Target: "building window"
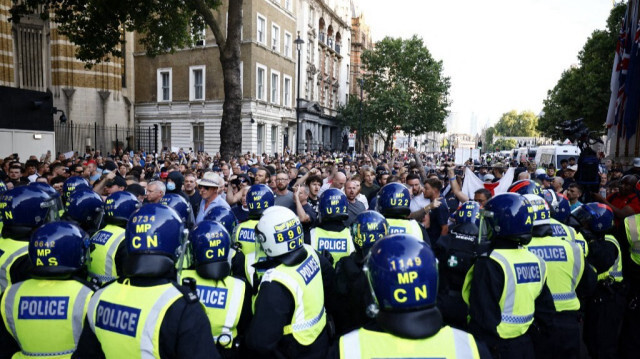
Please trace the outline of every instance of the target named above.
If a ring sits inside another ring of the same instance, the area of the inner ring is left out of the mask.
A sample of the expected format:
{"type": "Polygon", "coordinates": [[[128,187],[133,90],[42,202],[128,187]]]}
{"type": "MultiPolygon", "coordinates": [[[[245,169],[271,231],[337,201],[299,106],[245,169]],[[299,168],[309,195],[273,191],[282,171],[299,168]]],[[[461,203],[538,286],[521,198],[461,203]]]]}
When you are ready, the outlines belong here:
{"type": "Polygon", "coordinates": [[[205,46],[206,42],[205,43],[206,35],[206,25],[202,19],[197,19],[199,20],[195,20],[200,22],[201,23],[196,25],[202,26],[202,30],[198,31],[192,31],[192,37],[195,46],[205,46]]]}
{"type": "Polygon", "coordinates": [[[275,104],[279,104],[279,91],[280,89],[279,84],[279,80],[280,76],[279,72],[271,70],[271,102],[275,104]]]}
{"type": "Polygon", "coordinates": [[[157,96],[158,102],[170,102],[172,99],[172,68],[162,68],[157,70],[157,96]]]}
{"type": "Polygon", "coordinates": [[[192,101],[204,100],[205,98],[204,91],[205,93],[205,66],[190,66],[190,81],[189,96],[189,100],[192,101]]]}
{"type": "Polygon", "coordinates": [[[259,14],[257,16],[257,42],[266,45],[266,33],[265,35],[266,29],[266,18],[259,14]]]}
{"type": "Polygon", "coordinates": [[[198,124],[194,124],[193,127],[193,149],[196,153],[199,152],[204,152],[204,124],[200,123],[198,124]]]}
{"type": "Polygon", "coordinates": [[[258,124],[257,127],[257,151],[259,154],[264,153],[264,125],[262,124],[258,124]]]}
{"type": "Polygon", "coordinates": [[[48,54],[49,45],[47,40],[48,34],[45,35],[43,22],[39,18],[30,16],[29,20],[35,21],[39,24],[14,24],[14,41],[16,52],[14,53],[16,74],[16,83],[19,88],[41,91],[45,91],[48,86],[48,72],[45,65],[50,61],[48,54]]]}
{"type": "Polygon", "coordinates": [[[256,63],[256,98],[259,100],[265,100],[265,93],[266,73],[266,67],[262,65],[256,63]]]}
{"type": "Polygon", "coordinates": [[[271,129],[271,152],[273,153],[277,152],[278,129],[277,126],[272,126],[271,129]]]}
{"type": "Polygon", "coordinates": [[[338,64],[337,59],[334,59],[333,68],[333,75],[334,79],[337,79],[338,77],[338,64]]]}
{"type": "Polygon", "coordinates": [[[244,71],[243,66],[243,61],[241,61],[239,65],[240,73],[240,84],[241,92],[244,98],[243,85],[244,87],[244,79],[243,75],[244,71]]]}
{"type": "Polygon", "coordinates": [[[161,147],[164,149],[170,150],[171,148],[171,125],[170,123],[160,124],[161,138],[161,147]]]}
{"type": "Polygon", "coordinates": [[[278,52],[280,52],[280,28],[277,24],[273,23],[272,24],[272,50],[278,52]]]}
{"type": "Polygon", "coordinates": [[[292,47],[292,35],[289,33],[285,31],[284,34],[284,56],[289,57],[289,59],[292,55],[291,53],[292,47]]]}
{"type": "Polygon", "coordinates": [[[284,75],[286,76],[283,76],[284,81],[283,92],[283,106],[287,107],[291,107],[291,87],[292,81],[291,77],[284,75]]]}
{"type": "Polygon", "coordinates": [[[309,24],[313,24],[315,23],[314,18],[314,9],[311,5],[309,8],[309,24]]]}
{"type": "Polygon", "coordinates": [[[286,10],[292,11],[292,1],[290,0],[285,0],[284,2],[284,6],[286,10]]]}

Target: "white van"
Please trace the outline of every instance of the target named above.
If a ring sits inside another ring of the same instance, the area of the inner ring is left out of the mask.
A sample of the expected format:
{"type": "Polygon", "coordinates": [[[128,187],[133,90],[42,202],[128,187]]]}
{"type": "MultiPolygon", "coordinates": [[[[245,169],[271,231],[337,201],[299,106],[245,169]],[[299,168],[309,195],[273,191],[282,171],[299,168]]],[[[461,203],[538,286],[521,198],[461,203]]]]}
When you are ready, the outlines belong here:
{"type": "Polygon", "coordinates": [[[526,162],[531,160],[535,158],[537,149],[539,149],[536,147],[521,147],[513,150],[514,154],[513,155],[513,159],[517,160],[519,162],[526,162]]]}
{"type": "Polygon", "coordinates": [[[566,159],[568,160],[570,157],[574,157],[577,161],[581,151],[577,146],[569,145],[551,145],[547,146],[542,146],[538,147],[536,152],[535,159],[536,164],[540,167],[547,167],[551,163],[553,163],[557,169],[561,168],[560,163],[561,160],[566,159]]]}

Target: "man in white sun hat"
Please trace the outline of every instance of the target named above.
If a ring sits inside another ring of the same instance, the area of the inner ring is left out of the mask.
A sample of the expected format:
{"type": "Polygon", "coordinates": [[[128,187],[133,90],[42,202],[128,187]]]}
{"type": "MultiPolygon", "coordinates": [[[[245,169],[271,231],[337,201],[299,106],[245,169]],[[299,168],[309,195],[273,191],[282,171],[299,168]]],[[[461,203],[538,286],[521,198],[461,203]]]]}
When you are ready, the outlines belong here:
{"type": "Polygon", "coordinates": [[[230,209],[229,204],[221,197],[219,197],[219,189],[224,188],[224,180],[220,175],[214,172],[206,172],[203,177],[203,178],[197,181],[198,189],[202,199],[196,219],[196,224],[200,223],[211,209],[218,206],[223,206],[230,209]]]}

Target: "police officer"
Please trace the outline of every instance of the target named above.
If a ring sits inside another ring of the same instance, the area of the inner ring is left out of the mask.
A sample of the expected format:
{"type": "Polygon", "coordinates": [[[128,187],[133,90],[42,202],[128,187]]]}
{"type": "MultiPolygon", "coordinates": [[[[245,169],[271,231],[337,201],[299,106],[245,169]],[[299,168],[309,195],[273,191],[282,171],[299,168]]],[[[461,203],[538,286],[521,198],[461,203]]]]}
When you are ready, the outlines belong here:
{"type": "MultiPolygon", "coordinates": [[[[0,196],[5,193],[8,189],[6,185],[3,181],[0,180],[0,196]]],[[[2,232],[3,224],[3,222],[1,216],[0,217],[0,233],[2,232]]],[[[34,183],[36,183],[35,181],[34,183]]]]}
{"type": "Polygon", "coordinates": [[[204,219],[189,235],[191,250],[194,256],[194,268],[182,271],[181,276],[185,285],[184,278],[194,278],[198,295],[204,306],[212,328],[212,335],[223,358],[232,358],[241,357],[240,346],[241,340],[240,333],[244,333],[250,321],[251,315],[251,293],[244,280],[231,276],[231,259],[235,251],[232,247],[230,236],[224,227],[219,223],[204,219]]]}
{"type": "Polygon", "coordinates": [[[534,218],[532,205],[521,195],[514,193],[504,193],[495,196],[487,202],[481,215],[481,227],[486,224],[488,240],[492,242],[490,250],[478,258],[466,276],[463,288],[463,298],[469,307],[469,330],[478,339],[486,343],[494,356],[504,358],[534,358],[532,341],[527,333],[535,318],[542,328],[548,328],[551,324],[550,318],[554,311],[553,301],[545,283],[547,275],[545,262],[521,246],[530,243],[534,218]]]}
{"type": "Polygon", "coordinates": [[[186,198],[179,194],[175,193],[167,193],[160,199],[160,203],[165,205],[173,209],[177,212],[184,223],[187,229],[192,229],[195,224],[195,219],[193,211],[190,203],[186,198]]]}
{"type": "Polygon", "coordinates": [[[640,234],[640,214],[635,214],[624,219],[624,226],[628,247],[628,253],[622,253],[623,258],[624,280],[627,284],[628,289],[627,300],[627,305],[624,317],[621,342],[621,353],[624,358],[632,358],[640,352],[638,345],[640,342],[640,234]]]}
{"type": "Polygon", "coordinates": [[[275,198],[273,193],[269,187],[263,184],[256,184],[251,186],[246,196],[249,220],[241,223],[237,226],[234,235],[233,233],[234,242],[238,244],[241,251],[246,255],[253,253],[255,253],[255,235],[254,230],[264,211],[268,208],[274,206],[275,198]]]}
{"type": "Polygon", "coordinates": [[[532,241],[525,247],[530,251],[545,261],[547,269],[547,284],[552,296],[556,312],[553,316],[553,325],[547,329],[546,335],[539,335],[539,332],[533,331],[532,336],[537,358],[578,358],[580,354],[580,304],[578,292],[578,286],[587,287],[582,290],[589,295],[595,285],[595,271],[588,269],[581,247],[575,242],[566,240],[561,237],[553,235],[550,210],[546,201],[542,197],[531,194],[524,195],[533,207],[534,221],[532,232],[532,241]]]}
{"type": "Polygon", "coordinates": [[[586,203],[572,211],[570,221],[583,235],[588,242],[589,252],[587,259],[597,272],[597,285],[593,296],[586,301],[585,306],[584,339],[591,358],[615,358],[619,357],[618,348],[618,340],[625,307],[621,252],[619,242],[609,233],[612,229],[614,217],[613,212],[609,206],[599,203],[586,203]]]}
{"type": "Polygon", "coordinates": [[[351,234],[356,250],[348,256],[340,258],[335,267],[336,271],[333,289],[333,294],[329,300],[329,306],[335,319],[336,333],[341,335],[365,325],[371,318],[367,312],[367,307],[372,301],[363,268],[364,262],[370,248],[376,241],[385,237],[388,233],[388,225],[386,219],[376,211],[364,211],[356,216],[354,223],[350,226],[351,234]]]}
{"type": "MultiPolygon", "coordinates": [[[[223,206],[218,206],[211,209],[205,216],[204,220],[216,222],[222,225],[226,229],[228,234],[235,233],[235,230],[239,223],[233,211],[223,206]]],[[[252,275],[254,273],[254,269],[251,265],[247,265],[245,256],[236,243],[231,240],[231,271],[232,275],[244,278],[249,282],[249,271],[252,275]]],[[[250,254],[252,260],[250,264],[254,263],[253,259],[254,255],[250,254]]],[[[252,287],[248,289],[251,291],[252,287]]]]}
{"type": "Polygon", "coordinates": [[[118,191],[107,197],[103,205],[104,211],[104,219],[106,226],[94,234],[91,238],[91,260],[88,265],[88,275],[102,285],[113,280],[122,275],[123,266],[123,262],[126,255],[125,234],[125,228],[132,213],[142,205],[133,194],[123,191],[118,191]]]}
{"type": "Polygon", "coordinates": [[[551,225],[552,236],[557,237],[577,243],[580,247],[583,253],[583,256],[586,258],[588,254],[588,245],[582,234],[570,226],[566,224],[571,213],[570,205],[568,200],[564,195],[560,195],[550,189],[545,189],[543,192],[543,197],[549,206],[549,209],[551,214],[550,227],[551,225]]]}
{"type": "Polygon", "coordinates": [[[28,245],[29,259],[33,267],[32,279],[10,285],[4,293],[0,307],[4,325],[0,326],[0,358],[7,358],[16,353],[15,357],[27,358],[42,357],[70,358],[77,345],[89,301],[93,293],[99,287],[85,281],[86,273],[85,263],[88,258],[88,235],[76,225],[68,222],[55,222],[43,225],[34,232],[28,245]]]}
{"type": "Polygon", "coordinates": [[[81,227],[91,237],[100,227],[103,216],[103,202],[101,197],[93,191],[87,188],[80,188],[72,193],[69,199],[69,204],[66,213],[63,214],[62,218],[75,223],[81,227]]]}
{"type": "Polygon", "coordinates": [[[410,207],[411,198],[408,189],[400,183],[389,183],[382,187],[379,192],[377,197],[376,210],[386,218],[389,225],[389,234],[403,233],[407,233],[423,240],[430,245],[429,237],[424,227],[420,226],[417,221],[408,218],[411,212],[410,207]]]}
{"type": "Polygon", "coordinates": [[[339,259],[350,255],[354,250],[354,246],[349,228],[346,226],[345,221],[348,217],[348,201],[346,195],[338,189],[334,188],[329,188],[323,192],[319,199],[318,208],[319,216],[319,222],[318,227],[310,229],[310,236],[311,246],[317,251],[321,253],[329,253],[333,260],[332,262],[335,266],[339,259]]]}
{"type": "MultiPolygon", "coordinates": [[[[29,185],[40,189],[44,191],[48,194],[55,199],[55,207],[58,214],[61,219],[64,212],[64,204],[61,197],[60,193],[47,183],[39,182],[31,182],[29,185]]],[[[3,193],[0,189],[0,194],[3,193]]]]}
{"type": "Polygon", "coordinates": [[[462,330],[466,329],[468,308],[462,297],[462,290],[466,274],[473,264],[478,256],[487,250],[486,233],[479,233],[480,215],[480,206],[478,202],[472,201],[466,201],[454,213],[453,219],[454,223],[450,228],[449,234],[440,237],[434,245],[434,251],[437,256],[440,278],[438,301],[438,306],[446,324],[462,330]]]}
{"type": "Polygon", "coordinates": [[[333,347],[330,357],[349,358],[389,358],[400,357],[479,358],[480,354],[474,338],[468,333],[443,325],[442,318],[436,304],[438,281],[438,272],[435,256],[427,244],[412,235],[404,234],[395,234],[378,241],[372,247],[370,256],[366,259],[365,270],[374,302],[372,309],[377,313],[375,321],[349,333],[341,337],[337,346],[333,347]]]}
{"type": "Polygon", "coordinates": [[[259,245],[258,249],[266,254],[268,260],[254,264],[255,267],[264,267],[266,271],[260,283],[254,307],[254,317],[246,334],[246,345],[261,357],[268,356],[282,358],[325,358],[329,343],[329,335],[326,330],[327,316],[325,309],[325,287],[333,281],[332,268],[328,260],[317,254],[313,248],[303,242],[303,228],[297,216],[286,207],[275,206],[265,210],[256,228],[256,241],[259,245]]]}
{"type": "Polygon", "coordinates": [[[27,279],[31,268],[27,255],[28,245],[31,233],[36,228],[45,223],[54,221],[58,219],[58,214],[55,208],[55,199],[42,190],[32,186],[21,186],[5,192],[0,198],[0,214],[3,220],[2,238],[0,238],[0,294],[10,284],[27,279]]]}
{"type": "Polygon", "coordinates": [[[211,334],[211,327],[205,312],[194,292],[177,284],[176,264],[180,265],[186,243],[186,233],[184,225],[175,211],[161,204],[147,204],[133,213],[126,227],[126,244],[128,254],[124,262],[123,275],[94,294],[89,304],[86,322],[73,358],[94,358],[98,357],[125,358],[153,357],[158,358],[219,358],[211,334]]]}

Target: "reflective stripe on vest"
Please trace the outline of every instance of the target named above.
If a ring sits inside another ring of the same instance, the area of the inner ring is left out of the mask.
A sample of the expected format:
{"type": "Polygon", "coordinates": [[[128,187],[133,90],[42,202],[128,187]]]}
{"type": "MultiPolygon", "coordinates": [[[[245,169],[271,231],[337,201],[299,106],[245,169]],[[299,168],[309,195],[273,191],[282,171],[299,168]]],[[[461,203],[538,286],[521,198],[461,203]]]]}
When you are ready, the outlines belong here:
{"type": "Polygon", "coordinates": [[[627,217],[624,221],[627,239],[628,239],[629,245],[630,256],[633,262],[640,266],[640,232],[639,228],[640,223],[637,221],[639,214],[627,217]]]}
{"type": "MultiPolygon", "coordinates": [[[[256,263],[255,258],[256,254],[255,252],[245,255],[245,277],[250,285],[253,287],[259,286],[260,281],[266,270],[267,269],[260,269],[256,271],[255,267],[252,265],[256,263]],[[254,281],[255,278],[258,281],[254,281]]],[[[258,262],[266,260],[266,256],[262,256],[258,258],[258,262]]],[[[264,254],[262,251],[259,253],[264,254]]]]}
{"type": "Polygon", "coordinates": [[[430,337],[422,339],[408,339],[397,337],[387,333],[371,331],[364,329],[355,330],[341,337],[339,345],[340,358],[350,359],[367,358],[388,358],[397,357],[408,358],[421,357],[464,358],[480,358],[475,341],[471,335],[463,331],[446,326],[437,333],[430,337]]]}
{"type": "Polygon", "coordinates": [[[233,235],[234,242],[241,244],[241,251],[246,255],[255,252],[255,228],[259,220],[248,220],[237,225],[233,235]]]}
{"type": "Polygon", "coordinates": [[[491,252],[490,257],[501,265],[505,275],[505,288],[502,295],[500,303],[501,311],[501,323],[498,325],[497,330],[500,337],[505,339],[517,337],[525,333],[532,322],[535,310],[534,301],[541,291],[546,278],[546,267],[544,261],[529,252],[525,250],[504,250],[496,249],[491,252]],[[539,272],[537,275],[538,278],[534,278],[535,274],[531,270],[531,264],[537,264],[539,272]],[[518,274],[514,271],[514,267],[520,267],[524,271],[528,271],[523,274],[518,274]],[[528,287],[530,296],[524,292],[528,287]],[[517,257],[521,258],[515,258],[507,259],[507,257],[517,257]],[[523,280],[519,283],[518,278],[523,280]],[[517,287],[522,289],[517,291],[517,287]],[[523,256],[526,252],[527,256],[523,256]]]}
{"type": "Polygon", "coordinates": [[[424,240],[420,226],[415,220],[399,219],[392,218],[387,220],[389,227],[389,234],[404,233],[410,234],[417,237],[419,239],[424,240]]]}
{"type": "Polygon", "coordinates": [[[81,283],[73,280],[61,281],[38,279],[31,279],[8,287],[2,302],[2,314],[7,328],[21,349],[21,357],[70,357],[75,350],[82,331],[86,310],[92,290],[81,283]],[[41,295],[44,291],[46,296],[41,295]]]}
{"type": "Polygon", "coordinates": [[[304,248],[307,253],[307,257],[300,265],[288,266],[281,264],[267,271],[261,282],[277,281],[288,289],[294,300],[295,307],[291,323],[284,327],[283,334],[292,334],[295,340],[302,345],[311,345],[321,333],[326,323],[326,315],[324,306],[323,281],[319,258],[312,247],[305,244],[304,248]]]}
{"type": "Polygon", "coordinates": [[[317,227],[310,230],[310,238],[311,246],[317,251],[321,253],[325,250],[329,251],[329,252],[333,258],[333,265],[335,266],[340,259],[340,258],[348,256],[356,250],[348,227],[339,232],[328,231],[318,227],[317,227]]]}
{"type": "Polygon", "coordinates": [[[105,228],[95,233],[90,242],[95,245],[91,255],[91,260],[88,264],[88,268],[89,276],[98,279],[101,285],[117,278],[117,273],[115,263],[115,258],[116,252],[120,244],[124,240],[125,234],[125,229],[114,225],[107,225],[105,228]]]}
{"type": "Polygon", "coordinates": [[[611,235],[605,235],[605,240],[612,243],[616,246],[618,254],[614,263],[608,270],[602,273],[598,274],[598,281],[603,281],[610,277],[616,282],[621,282],[623,279],[622,269],[621,252],[620,246],[616,239],[611,235]]]}
{"type": "Polygon", "coordinates": [[[585,262],[582,251],[578,244],[574,242],[564,240],[559,237],[550,236],[541,238],[534,237],[530,243],[526,248],[533,253],[545,261],[548,273],[547,280],[547,285],[551,293],[555,305],[556,311],[579,310],[580,304],[575,291],[578,283],[583,273],[585,262]]]}
{"type": "Polygon", "coordinates": [[[246,287],[245,282],[239,279],[229,276],[220,281],[216,281],[199,276],[195,270],[184,270],[181,275],[181,279],[188,277],[194,278],[196,281],[198,296],[203,304],[211,325],[213,337],[217,344],[218,339],[226,335],[229,341],[219,343],[227,348],[231,348],[233,340],[237,335],[237,326],[239,322],[244,301],[246,287]],[[212,291],[216,291],[216,297],[214,301],[210,300],[209,296],[212,291]],[[224,299],[221,299],[220,290],[225,291],[224,299]]]}
{"type": "Polygon", "coordinates": [[[138,287],[114,282],[98,291],[91,299],[87,316],[91,329],[96,335],[107,358],[114,357],[128,358],[133,357],[148,359],[160,357],[159,346],[159,339],[160,327],[167,309],[177,300],[182,297],[182,293],[170,283],[151,287],[138,287]],[[97,316],[104,315],[103,319],[97,316]]]}
{"type": "Polygon", "coordinates": [[[10,271],[12,265],[21,255],[27,255],[28,247],[28,241],[18,241],[8,238],[0,238],[0,294],[11,284],[10,271]]]}

